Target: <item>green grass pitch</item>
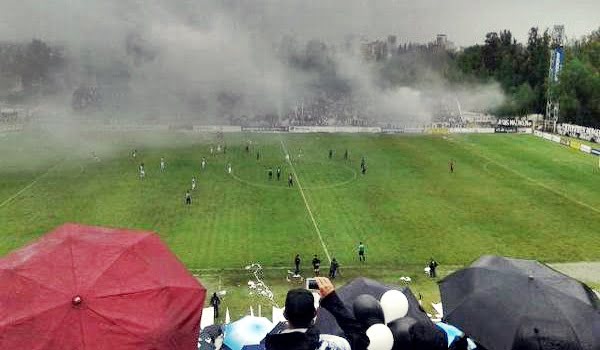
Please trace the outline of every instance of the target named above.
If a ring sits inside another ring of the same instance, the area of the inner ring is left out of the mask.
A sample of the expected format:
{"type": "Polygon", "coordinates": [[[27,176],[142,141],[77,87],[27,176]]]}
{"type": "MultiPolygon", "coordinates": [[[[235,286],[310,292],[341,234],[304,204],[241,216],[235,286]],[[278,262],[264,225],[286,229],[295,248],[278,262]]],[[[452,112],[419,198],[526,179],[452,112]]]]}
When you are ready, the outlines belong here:
{"type": "Polygon", "coordinates": [[[423,265],[432,256],[445,265],[463,265],[483,254],[497,254],[552,262],[599,260],[600,178],[595,157],[529,135],[460,135],[442,136],[291,134],[225,134],[222,143],[212,134],[159,134],[129,133],[72,135],[28,132],[19,134],[4,134],[0,138],[0,257],[65,222],[131,228],[156,231],[190,269],[240,268],[251,262],[261,262],[264,266],[291,267],[294,254],[302,254],[305,267],[315,253],[327,264],[326,251],[344,266],[357,265],[356,246],[362,240],[367,246],[368,265],[386,268],[402,265],[423,265]],[[288,149],[300,186],[287,187],[287,175],[293,171],[284,156],[284,148],[288,149]],[[191,185],[192,175],[199,181],[191,206],[184,205],[184,193],[191,185]],[[267,168],[282,166],[282,180],[268,180],[267,168]],[[209,148],[220,143],[227,144],[227,153],[210,154],[209,148]],[[143,161],[146,167],[146,180],[139,180],[138,164],[143,161]],[[368,172],[363,176],[360,172],[360,156],[366,157],[368,172]],[[167,161],[167,170],[161,174],[158,164],[161,157],[167,161]],[[452,175],[447,166],[451,158],[456,162],[456,170],[452,175]],[[200,168],[201,157],[206,157],[208,164],[203,172],[200,168]],[[232,176],[225,171],[227,163],[232,163],[232,176]],[[130,154],[135,147],[139,152],[134,161],[130,154]],[[91,151],[101,156],[99,163],[92,158],[91,151]],[[350,154],[348,162],[342,158],[346,148],[350,154]],[[329,148],[335,150],[334,160],[328,157],[329,148]],[[250,153],[244,149],[250,140],[250,153]]]}

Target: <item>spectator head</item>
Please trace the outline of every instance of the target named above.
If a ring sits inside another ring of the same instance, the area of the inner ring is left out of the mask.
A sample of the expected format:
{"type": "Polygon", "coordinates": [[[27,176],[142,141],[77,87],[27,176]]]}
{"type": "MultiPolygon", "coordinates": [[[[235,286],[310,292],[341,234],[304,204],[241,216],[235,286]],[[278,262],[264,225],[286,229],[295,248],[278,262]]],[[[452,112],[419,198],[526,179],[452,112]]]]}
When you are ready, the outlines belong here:
{"type": "Polygon", "coordinates": [[[314,303],[314,297],[309,290],[301,288],[293,289],[288,292],[285,303],[284,315],[292,328],[307,328],[312,325],[312,321],[316,315],[316,311],[314,303]]]}

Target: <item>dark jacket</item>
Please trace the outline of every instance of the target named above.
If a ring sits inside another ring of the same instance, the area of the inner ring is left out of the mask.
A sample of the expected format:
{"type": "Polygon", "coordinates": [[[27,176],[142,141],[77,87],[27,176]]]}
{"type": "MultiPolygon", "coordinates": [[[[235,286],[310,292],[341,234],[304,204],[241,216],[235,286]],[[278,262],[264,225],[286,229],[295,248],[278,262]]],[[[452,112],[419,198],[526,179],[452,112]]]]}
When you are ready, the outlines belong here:
{"type": "Polygon", "coordinates": [[[215,295],[213,295],[210,301],[210,304],[214,307],[218,307],[220,305],[221,301],[219,297],[215,295]]]}
{"type": "MultiPolygon", "coordinates": [[[[369,340],[365,332],[349,310],[345,306],[334,291],[329,295],[321,300],[321,306],[332,314],[340,327],[344,331],[344,336],[350,344],[352,350],[366,350],[369,344],[369,340]]],[[[273,334],[266,335],[266,350],[311,350],[318,349],[320,342],[319,331],[313,326],[308,329],[306,333],[296,332],[273,334]]]]}

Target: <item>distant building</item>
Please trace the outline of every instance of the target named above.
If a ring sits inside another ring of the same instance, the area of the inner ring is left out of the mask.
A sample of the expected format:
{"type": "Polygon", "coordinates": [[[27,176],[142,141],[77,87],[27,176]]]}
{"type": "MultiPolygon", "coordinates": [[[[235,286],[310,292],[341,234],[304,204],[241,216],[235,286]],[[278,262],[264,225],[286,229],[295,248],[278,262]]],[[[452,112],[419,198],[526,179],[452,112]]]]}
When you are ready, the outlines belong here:
{"type": "Polygon", "coordinates": [[[369,61],[380,61],[388,58],[388,46],[387,42],[377,40],[377,41],[362,43],[361,46],[361,53],[364,60],[369,61]]]}
{"type": "Polygon", "coordinates": [[[397,52],[398,46],[397,41],[397,37],[394,35],[389,35],[387,38],[387,48],[388,58],[392,56],[393,54],[397,52]]]}
{"type": "Polygon", "coordinates": [[[435,41],[433,44],[438,47],[447,50],[451,51],[455,50],[455,46],[453,42],[449,41],[447,35],[445,34],[437,34],[435,41]]]}

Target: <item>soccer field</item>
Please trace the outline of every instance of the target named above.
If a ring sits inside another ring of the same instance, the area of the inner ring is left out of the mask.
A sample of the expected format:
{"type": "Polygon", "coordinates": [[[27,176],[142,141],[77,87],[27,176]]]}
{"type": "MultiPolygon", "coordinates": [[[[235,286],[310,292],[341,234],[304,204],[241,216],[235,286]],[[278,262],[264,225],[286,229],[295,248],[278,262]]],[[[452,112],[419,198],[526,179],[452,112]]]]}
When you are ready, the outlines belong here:
{"type": "Polygon", "coordinates": [[[368,266],[424,265],[431,256],[446,265],[463,265],[484,254],[497,254],[551,262],[600,260],[598,225],[600,217],[600,175],[595,157],[527,135],[471,135],[429,136],[297,134],[225,134],[222,142],[214,134],[90,134],[78,139],[31,133],[1,135],[0,145],[0,257],[65,222],[73,222],[156,231],[190,269],[240,268],[254,261],[272,267],[291,267],[295,253],[303,255],[305,267],[314,253],[327,264],[327,256],[336,257],[343,266],[357,265],[356,247],[361,240],[367,245],[368,266]],[[198,180],[191,207],[184,204],[184,192],[190,188],[192,175],[198,180]],[[267,169],[282,167],[282,180],[268,180],[267,169]],[[139,180],[138,163],[145,162],[146,179],[139,180]],[[364,156],[369,170],[364,176],[360,172],[360,158],[364,156]],[[215,150],[219,143],[228,145],[226,155],[215,150]],[[167,161],[166,172],[159,171],[160,157],[167,161]],[[294,173],[294,187],[288,187],[287,174],[294,173]],[[448,172],[450,158],[456,162],[455,173],[448,172]],[[207,158],[207,169],[200,171],[201,157],[207,158]],[[289,164],[284,157],[287,149],[292,159],[289,164]],[[232,175],[226,172],[226,164],[232,164],[232,175]],[[133,149],[139,150],[135,160],[130,156],[133,149]],[[328,155],[329,149],[336,150],[332,160],[328,155]],[[100,161],[93,160],[92,151],[99,155],[100,161]],[[350,156],[346,162],[343,156],[346,148],[350,156]],[[209,154],[211,145],[215,147],[214,155],[209,154]],[[244,149],[250,141],[249,153],[244,149]]]}

